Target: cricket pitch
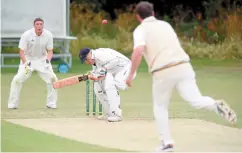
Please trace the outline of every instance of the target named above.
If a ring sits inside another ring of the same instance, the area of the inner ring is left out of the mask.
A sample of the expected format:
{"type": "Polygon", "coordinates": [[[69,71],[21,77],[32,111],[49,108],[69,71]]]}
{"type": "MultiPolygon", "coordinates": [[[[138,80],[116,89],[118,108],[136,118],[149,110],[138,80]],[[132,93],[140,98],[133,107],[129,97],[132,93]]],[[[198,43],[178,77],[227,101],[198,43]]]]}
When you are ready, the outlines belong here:
{"type": "MultiPolygon", "coordinates": [[[[22,125],[30,128],[70,139],[111,148],[116,148],[129,151],[148,151],[152,153],[159,144],[159,137],[156,124],[153,120],[131,120],[125,119],[121,122],[109,122],[102,120],[98,120],[94,118],[46,118],[42,119],[8,119],[9,122],[22,125]]],[[[170,124],[172,135],[176,143],[175,147],[176,151],[208,151],[212,152],[227,151],[242,151],[242,129],[233,128],[224,126],[210,122],[192,119],[170,119],[170,124]]]]}

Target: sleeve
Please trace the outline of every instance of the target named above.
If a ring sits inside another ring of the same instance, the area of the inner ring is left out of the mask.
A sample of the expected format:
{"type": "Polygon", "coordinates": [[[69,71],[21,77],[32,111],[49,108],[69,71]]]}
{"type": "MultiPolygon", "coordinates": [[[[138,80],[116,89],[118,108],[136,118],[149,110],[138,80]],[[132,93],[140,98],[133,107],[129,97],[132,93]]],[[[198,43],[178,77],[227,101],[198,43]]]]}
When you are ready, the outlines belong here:
{"type": "Polygon", "coordinates": [[[147,44],[146,43],[143,31],[142,30],[140,27],[137,27],[133,33],[133,41],[134,45],[133,48],[135,48],[139,46],[143,46],[147,44]]]}
{"type": "Polygon", "coordinates": [[[117,58],[114,59],[109,61],[104,64],[103,67],[108,71],[112,69],[113,69],[119,65],[119,59],[117,58]]]}
{"type": "Polygon", "coordinates": [[[46,48],[48,50],[52,50],[53,48],[53,36],[50,32],[49,36],[48,41],[46,48]]]}
{"type": "Polygon", "coordinates": [[[20,49],[25,51],[27,48],[27,43],[26,34],[23,34],[20,39],[19,44],[19,46],[18,46],[20,49]]]}
{"type": "Polygon", "coordinates": [[[108,72],[111,69],[115,68],[119,64],[119,60],[111,50],[109,51],[108,52],[109,48],[106,52],[102,52],[102,50],[97,51],[95,55],[97,59],[103,68],[105,68],[108,72]]]}

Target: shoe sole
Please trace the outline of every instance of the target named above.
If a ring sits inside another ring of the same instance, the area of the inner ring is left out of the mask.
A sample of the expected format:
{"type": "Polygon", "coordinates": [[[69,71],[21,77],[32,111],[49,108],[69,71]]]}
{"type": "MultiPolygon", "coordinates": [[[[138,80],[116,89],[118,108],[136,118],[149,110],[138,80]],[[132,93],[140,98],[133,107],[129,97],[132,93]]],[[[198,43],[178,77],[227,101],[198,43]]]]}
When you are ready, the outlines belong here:
{"type": "Polygon", "coordinates": [[[46,108],[52,109],[56,109],[56,107],[54,107],[46,106],[46,108]]]}
{"type": "Polygon", "coordinates": [[[13,107],[11,108],[7,108],[10,109],[19,109],[17,107],[13,107]]]}
{"type": "Polygon", "coordinates": [[[224,119],[231,123],[232,124],[236,124],[237,120],[236,114],[233,109],[230,108],[228,104],[224,101],[218,101],[217,105],[219,112],[220,116],[224,119]]]}
{"type": "Polygon", "coordinates": [[[113,120],[107,119],[109,123],[110,122],[121,122],[123,120],[121,119],[117,120],[113,120]]]}
{"type": "Polygon", "coordinates": [[[174,152],[174,148],[168,148],[166,149],[162,149],[164,150],[157,149],[156,152],[174,152]]]}
{"type": "Polygon", "coordinates": [[[107,120],[107,117],[102,116],[98,116],[97,119],[100,120],[107,120]]]}
{"type": "Polygon", "coordinates": [[[112,121],[108,120],[108,122],[121,122],[123,120],[116,121],[112,121]]]}
{"type": "Polygon", "coordinates": [[[174,152],[174,148],[168,148],[170,149],[162,150],[162,152],[174,152]]]}

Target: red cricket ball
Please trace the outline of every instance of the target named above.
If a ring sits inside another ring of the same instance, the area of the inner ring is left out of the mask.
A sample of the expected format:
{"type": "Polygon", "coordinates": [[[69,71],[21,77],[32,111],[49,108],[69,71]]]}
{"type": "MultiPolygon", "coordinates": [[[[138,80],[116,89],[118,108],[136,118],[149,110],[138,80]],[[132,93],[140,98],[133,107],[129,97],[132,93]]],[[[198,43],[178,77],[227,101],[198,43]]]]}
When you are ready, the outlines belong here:
{"type": "Polygon", "coordinates": [[[107,24],[107,20],[103,19],[105,20],[102,20],[102,24],[107,24]]]}

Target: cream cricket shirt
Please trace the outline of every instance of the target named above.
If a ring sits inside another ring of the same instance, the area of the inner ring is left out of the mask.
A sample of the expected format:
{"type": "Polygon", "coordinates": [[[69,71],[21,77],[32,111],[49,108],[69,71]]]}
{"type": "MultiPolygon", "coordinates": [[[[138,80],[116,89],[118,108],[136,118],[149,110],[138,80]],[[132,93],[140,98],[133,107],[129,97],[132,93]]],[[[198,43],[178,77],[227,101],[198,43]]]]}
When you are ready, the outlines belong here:
{"type": "Polygon", "coordinates": [[[145,50],[143,52],[144,57],[149,67],[149,71],[151,72],[158,69],[163,67],[168,64],[175,63],[183,61],[190,61],[189,57],[184,51],[175,32],[169,23],[159,20],[152,16],[145,19],[142,22],[134,31],[133,34],[134,44],[134,48],[138,47],[139,46],[145,46],[145,50]]]}
{"type": "Polygon", "coordinates": [[[20,39],[19,46],[20,49],[24,50],[25,56],[27,60],[43,60],[47,58],[47,50],[49,50],[53,49],[53,37],[51,32],[45,29],[43,29],[43,33],[39,36],[36,35],[34,28],[31,29],[26,31],[25,31],[22,35],[20,39]]]}

